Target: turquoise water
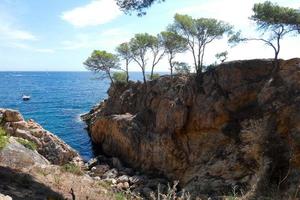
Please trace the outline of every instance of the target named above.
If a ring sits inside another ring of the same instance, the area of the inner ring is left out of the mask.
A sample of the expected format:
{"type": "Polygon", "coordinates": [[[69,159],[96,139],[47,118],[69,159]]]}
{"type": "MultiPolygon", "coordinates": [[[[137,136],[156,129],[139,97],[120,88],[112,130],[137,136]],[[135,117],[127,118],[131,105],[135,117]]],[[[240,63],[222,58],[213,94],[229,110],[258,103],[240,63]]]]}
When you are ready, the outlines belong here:
{"type": "Polygon", "coordinates": [[[102,100],[107,96],[106,92],[110,83],[106,80],[102,80],[96,79],[94,74],[87,72],[4,72],[0,72],[0,107],[9,108],[20,110],[26,119],[32,118],[40,124],[46,129],[52,132],[61,138],[67,143],[74,148],[86,159],[93,157],[93,153],[90,139],[84,128],[85,124],[80,119],[80,114],[84,113],[89,111],[91,107],[102,100]],[[24,102],[21,98],[23,94],[30,95],[32,100],[24,102]]]}

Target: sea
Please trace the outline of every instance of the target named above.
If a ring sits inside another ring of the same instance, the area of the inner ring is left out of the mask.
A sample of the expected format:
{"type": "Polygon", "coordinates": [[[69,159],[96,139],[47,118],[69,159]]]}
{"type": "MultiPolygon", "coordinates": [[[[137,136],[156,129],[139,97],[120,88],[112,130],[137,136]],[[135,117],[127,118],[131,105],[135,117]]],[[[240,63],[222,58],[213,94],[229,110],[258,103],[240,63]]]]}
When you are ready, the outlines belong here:
{"type": "MultiPolygon", "coordinates": [[[[103,100],[107,97],[107,91],[109,87],[109,81],[105,79],[99,79],[98,76],[90,72],[0,72],[0,108],[8,108],[20,110],[26,120],[33,119],[46,129],[55,134],[80,153],[80,154],[86,161],[95,156],[92,146],[91,141],[85,128],[86,124],[80,119],[80,115],[86,113],[96,104],[103,100]],[[22,101],[22,95],[31,95],[30,101],[22,101]]],[[[137,72],[131,72],[130,76],[132,80],[141,80],[141,74],[137,72]]]]}

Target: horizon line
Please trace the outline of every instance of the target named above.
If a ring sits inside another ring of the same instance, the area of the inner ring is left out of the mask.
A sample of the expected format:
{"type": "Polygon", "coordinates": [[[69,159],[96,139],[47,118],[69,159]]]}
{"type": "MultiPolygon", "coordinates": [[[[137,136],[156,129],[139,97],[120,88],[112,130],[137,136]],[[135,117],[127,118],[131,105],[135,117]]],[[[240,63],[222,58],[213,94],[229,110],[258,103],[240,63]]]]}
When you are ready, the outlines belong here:
{"type": "MultiPolygon", "coordinates": [[[[28,71],[26,70],[6,70],[8,71],[4,70],[3,71],[1,70],[0,69],[0,73],[7,72],[41,72],[43,73],[48,72],[52,73],[50,72],[80,72],[93,73],[97,74],[97,73],[90,71],[58,71],[52,70],[54,71],[50,71],[44,70],[46,71],[38,70],[31,70],[33,71],[29,70],[28,71]]],[[[154,73],[164,73],[168,72],[169,74],[169,71],[157,71],[154,73]]],[[[129,71],[129,73],[131,72],[142,73],[141,71],[129,71]]],[[[151,71],[144,71],[147,73],[151,73],[151,71]]]]}

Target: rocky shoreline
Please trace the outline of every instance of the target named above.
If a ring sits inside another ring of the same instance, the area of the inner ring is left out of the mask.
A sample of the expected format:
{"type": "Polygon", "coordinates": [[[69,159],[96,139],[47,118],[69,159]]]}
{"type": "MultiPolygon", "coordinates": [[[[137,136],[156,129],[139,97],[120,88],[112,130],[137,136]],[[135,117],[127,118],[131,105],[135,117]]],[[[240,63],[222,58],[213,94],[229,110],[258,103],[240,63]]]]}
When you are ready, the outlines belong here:
{"type": "Polygon", "coordinates": [[[4,131],[8,134],[13,137],[21,138],[33,142],[37,147],[37,152],[47,159],[51,164],[62,165],[70,162],[74,162],[80,164],[82,161],[82,159],[78,153],[68,145],[56,136],[50,132],[44,129],[37,123],[32,119],[25,121],[22,115],[17,111],[9,109],[0,109],[0,124],[2,124],[4,131]]]}
{"type": "MultiPolygon", "coordinates": [[[[60,181],[61,187],[72,188],[78,199],[83,199],[84,192],[83,189],[88,187],[88,185],[84,186],[78,184],[72,180],[76,179],[83,184],[90,183],[94,185],[102,185],[94,187],[94,189],[109,191],[114,194],[120,193],[130,199],[151,198],[156,193],[159,185],[161,195],[168,192],[172,188],[168,188],[168,179],[153,177],[127,167],[116,157],[108,157],[101,155],[85,163],[77,152],[56,136],[50,132],[42,128],[39,124],[32,120],[25,121],[22,114],[15,110],[1,108],[0,111],[0,127],[7,133],[8,137],[7,143],[3,149],[0,149],[0,179],[6,179],[1,174],[2,170],[17,170],[23,173],[28,173],[28,176],[34,176],[35,179],[39,179],[52,187],[56,187],[58,176],[64,177],[64,181],[60,181]],[[76,168],[81,177],[71,175],[67,175],[62,171],[67,165],[76,168]],[[35,143],[35,149],[28,148],[22,141],[35,143]],[[46,174],[54,174],[52,177],[46,174]]],[[[50,194],[44,193],[38,195],[34,193],[36,191],[28,191],[23,194],[18,192],[18,187],[23,187],[23,185],[13,187],[14,183],[9,184],[8,190],[5,181],[0,184],[0,200],[21,199],[25,198],[36,199],[44,198],[50,194]],[[33,194],[38,196],[32,196],[33,194]]],[[[67,191],[58,191],[61,193],[49,192],[54,196],[64,195],[64,198],[71,199],[68,189],[67,191]]],[[[92,191],[88,199],[97,199],[102,196],[92,191]]],[[[32,183],[34,186],[38,183],[32,183]]]]}
{"type": "Polygon", "coordinates": [[[147,82],[147,87],[142,83],[117,84],[108,91],[109,97],[82,117],[87,124],[90,135],[97,148],[102,154],[84,164],[79,154],[55,135],[44,129],[37,123],[32,120],[25,121],[18,111],[0,108],[0,139],[4,139],[0,146],[0,199],[96,199],[231,199],[281,199],[298,198],[300,174],[299,154],[300,150],[299,134],[300,104],[300,58],[285,61],[281,60],[281,68],[275,76],[269,77],[273,66],[271,60],[237,61],[223,64],[199,77],[195,76],[176,76],[172,78],[165,76],[153,81],[147,82]]]}

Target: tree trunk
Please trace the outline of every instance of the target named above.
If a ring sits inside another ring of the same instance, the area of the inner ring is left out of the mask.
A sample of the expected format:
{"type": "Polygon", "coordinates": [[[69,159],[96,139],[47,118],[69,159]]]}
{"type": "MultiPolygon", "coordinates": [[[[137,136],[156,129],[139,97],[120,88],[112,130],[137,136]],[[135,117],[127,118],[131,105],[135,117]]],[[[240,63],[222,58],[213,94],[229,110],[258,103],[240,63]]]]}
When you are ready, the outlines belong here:
{"type": "Polygon", "coordinates": [[[152,67],[150,77],[151,81],[153,78],[154,68],[153,64],[152,67]]]}
{"type": "Polygon", "coordinates": [[[279,71],[280,67],[279,65],[280,65],[278,60],[278,56],[280,51],[280,41],[281,35],[278,35],[277,38],[277,50],[275,47],[275,53],[274,64],[274,68],[272,72],[272,76],[273,76],[279,71]]]}
{"type": "Polygon", "coordinates": [[[205,45],[203,45],[201,59],[200,65],[201,73],[203,68],[203,64],[205,49],[205,45]]]}
{"type": "Polygon", "coordinates": [[[114,85],[114,82],[112,78],[110,70],[109,71],[108,69],[107,74],[110,80],[112,85],[114,85]]]}
{"type": "Polygon", "coordinates": [[[129,76],[128,67],[129,63],[127,58],[126,60],[126,77],[127,75],[126,80],[128,84],[129,81],[129,76]]]}
{"type": "Polygon", "coordinates": [[[146,85],[146,78],[145,73],[145,69],[142,69],[143,79],[143,80],[146,85]]]}
{"type": "Polygon", "coordinates": [[[201,56],[202,50],[201,52],[202,46],[201,44],[200,46],[201,42],[199,40],[198,54],[198,62],[197,60],[198,64],[197,62],[198,68],[197,66],[198,70],[197,68],[197,74],[202,72],[201,60],[201,56]]]}
{"type": "Polygon", "coordinates": [[[173,60],[172,56],[170,56],[169,61],[170,69],[170,73],[172,79],[173,77],[173,69],[172,58],[173,60]]]}

